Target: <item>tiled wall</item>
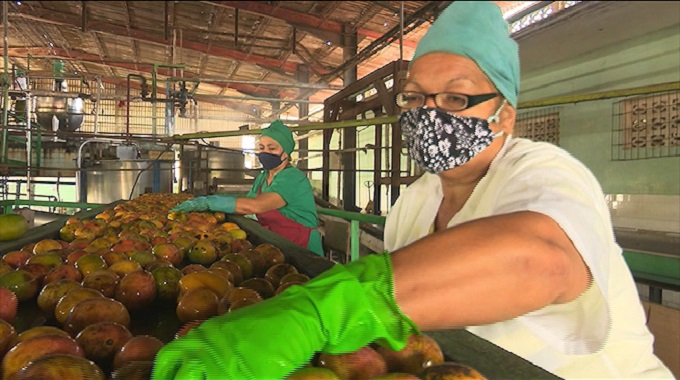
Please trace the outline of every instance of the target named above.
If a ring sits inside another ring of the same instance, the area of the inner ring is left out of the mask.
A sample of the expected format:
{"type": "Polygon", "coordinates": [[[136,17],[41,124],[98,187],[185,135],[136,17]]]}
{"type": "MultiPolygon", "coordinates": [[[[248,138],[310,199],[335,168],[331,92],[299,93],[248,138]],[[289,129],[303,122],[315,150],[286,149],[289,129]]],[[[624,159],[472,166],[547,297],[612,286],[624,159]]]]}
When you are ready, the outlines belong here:
{"type": "Polygon", "coordinates": [[[607,194],[606,199],[610,209],[614,227],[680,233],[680,195],[656,195],[622,194],[607,194]]]}

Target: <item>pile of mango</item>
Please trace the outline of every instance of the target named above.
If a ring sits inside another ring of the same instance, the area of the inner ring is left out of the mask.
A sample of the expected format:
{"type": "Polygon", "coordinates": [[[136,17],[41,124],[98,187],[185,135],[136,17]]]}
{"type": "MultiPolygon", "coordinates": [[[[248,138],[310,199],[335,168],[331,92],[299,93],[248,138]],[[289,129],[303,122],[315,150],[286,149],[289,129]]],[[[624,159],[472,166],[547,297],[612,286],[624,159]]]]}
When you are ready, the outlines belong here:
{"type": "MultiPolygon", "coordinates": [[[[60,229],[58,238],[40,240],[3,255],[0,262],[0,371],[2,380],[43,379],[150,379],[154,356],[162,346],[207,319],[275,296],[286,288],[309,281],[309,277],[287,262],[284,253],[276,246],[269,244],[252,245],[245,231],[236,224],[226,221],[226,214],[209,212],[171,213],[169,209],[192,196],[187,194],[151,193],[109,208],[90,219],[69,218],[60,229]]],[[[339,378],[378,378],[391,372],[405,372],[388,359],[393,353],[381,352],[377,346],[368,346],[355,354],[362,358],[372,357],[365,353],[372,349],[385,360],[375,362],[383,373],[358,370],[353,372],[341,371],[338,366],[352,368],[362,366],[345,366],[346,358],[318,356],[303,369],[291,375],[290,379],[321,378],[312,371],[327,370],[339,378]]],[[[418,339],[402,353],[412,352],[412,374],[427,367],[437,368],[445,364],[438,346],[431,339],[425,343],[418,339]]]]}

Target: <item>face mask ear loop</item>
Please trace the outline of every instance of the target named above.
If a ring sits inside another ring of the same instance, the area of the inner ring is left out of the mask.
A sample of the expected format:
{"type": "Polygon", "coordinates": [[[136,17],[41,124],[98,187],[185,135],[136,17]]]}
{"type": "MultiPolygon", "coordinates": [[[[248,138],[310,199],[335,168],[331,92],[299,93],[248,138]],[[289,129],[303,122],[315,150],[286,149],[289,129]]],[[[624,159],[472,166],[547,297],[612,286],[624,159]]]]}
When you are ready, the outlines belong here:
{"type": "Polygon", "coordinates": [[[487,121],[489,124],[494,123],[498,123],[499,121],[499,116],[500,112],[505,104],[506,104],[506,100],[503,100],[503,101],[495,113],[487,119],[487,121]]]}

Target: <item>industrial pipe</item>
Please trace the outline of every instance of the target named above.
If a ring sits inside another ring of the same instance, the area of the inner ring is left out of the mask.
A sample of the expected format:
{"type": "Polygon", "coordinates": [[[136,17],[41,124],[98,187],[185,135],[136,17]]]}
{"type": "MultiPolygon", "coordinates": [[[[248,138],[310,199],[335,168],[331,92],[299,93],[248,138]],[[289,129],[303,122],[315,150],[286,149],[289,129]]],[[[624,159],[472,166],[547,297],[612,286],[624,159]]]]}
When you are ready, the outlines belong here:
{"type": "MultiPolygon", "coordinates": [[[[97,93],[94,108],[94,121],[93,132],[96,136],[98,129],[99,107],[101,98],[102,86],[101,77],[97,75],[95,79],[97,88],[97,93]]],[[[129,91],[129,86],[128,88],[128,93],[129,91]]]]}
{"type": "MultiPolygon", "coordinates": [[[[32,89],[31,92],[33,96],[47,97],[52,96],[71,99],[78,98],[85,99],[90,96],[81,92],[66,92],[47,90],[38,90],[32,89]]],[[[111,100],[119,99],[119,97],[110,97],[111,100]]]]}
{"type": "Polygon", "coordinates": [[[130,136],[130,99],[131,101],[130,92],[131,87],[130,84],[130,78],[133,77],[139,78],[141,81],[141,86],[144,90],[146,83],[146,79],[142,75],[136,74],[127,74],[126,105],[126,135],[130,136]]]}
{"type": "MultiPolygon", "coordinates": [[[[671,82],[626,89],[598,92],[594,93],[552,97],[543,99],[529,101],[519,102],[518,109],[523,109],[581,102],[654,93],[680,90],[680,82],[671,82]]],[[[289,128],[293,131],[314,131],[330,129],[350,128],[360,126],[384,124],[389,124],[398,122],[398,116],[386,116],[371,119],[351,120],[328,123],[301,123],[293,121],[285,121],[290,124],[299,126],[289,128]]],[[[209,138],[230,137],[248,135],[256,135],[262,132],[258,129],[245,130],[191,133],[172,136],[172,140],[185,140],[205,138],[209,138]]],[[[307,134],[303,137],[309,137],[307,134]]],[[[252,120],[243,120],[248,121],[252,122],[252,120]]]]}
{"type": "MultiPolygon", "coordinates": [[[[327,123],[308,123],[300,124],[296,127],[291,127],[290,130],[294,132],[301,131],[348,128],[371,125],[396,123],[398,120],[398,116],[385,116],[371,119],[350,120],[327,123]]],[[[191,133],[171,136],[172,140],[183,140],[207,138],[228,137],[248,135],[256,135],[261,133],[262,129],[251,129],[249,130],[221,131],[219,132],[207,132],[191,133]]],[[[290,124],[295,124],[294,122],[290,121],[290,124]]]]}
{"type": "Polygon", "coordinates": [[[25,107],[26,113],[26,139],[27,137],[26,146],[26,160],[27,166],[26,170],[27,190],[28,199],[31,200],[33,199],[33,193],[31,189],[31,171],[30,167],[32,166],[32,139],[31,116],[31,105],[32,101],[30,92],[26,92],[25,95],[26,103],[25,107]]]}
{"type": "Polygon", "coordinates": [[[152,78],[152,98],[156,98],[157,94],[156,92],[157,90],[157,76],[158,68],[162,67],[169,68],[177,68],[184,69],[186,65],[182,64],[169,64],[155,63],[154,65],[153,63],[152,78]]]}
{"type": "MultiPolygon", "coordinates": [[[[303,88],[318,89],[341,90],[345,87],[342,86],[336,86],[328,84],[316,83],[302,83],[280,82],[255,81],[247,80],[239,80],[219,78],[201,78],[201,82],[214,83],[229,83],[240,84],[259,85],[266,86],[289,87],[303,88]]],[[[175,81],[187,81],[188,78],[171,77],[170,80],[175,81]]]]}
{"type": "Polygon", "coordinates": [[[152,76],[152,103],[153,104],[152,111],[152,134],[156,136],[157,128],[156,124],[157,114],[155,104],[157,97],[157,72],[159,67],[173,68],[177,68],[184,69],[186,65],[182,64],[178,65],[174,64],[164,64],[156,63],[153,65],[152,76]]]}
{"type": "Polygon", "coordinates": [[[2,102],[3,106],[2,111],[2,138],[0,150],[0,163],[4,163],[7,162],[8,147],[7,137],[8,139],[8,133],[5,127],[8,125],[8,108],[9,104],[8,99],[9,82],[8,67],[8,4],[7,0],[2,2],[3,26],[3,46],[4,68],[4,76],[6,83],[3,84],[2,89],[2,102]]]}
{"type": "Polygon", "coordinates": [[[314,101],[299,99],[270,98],[268,97],[245,97],[239,96],[217,95],[199,94],[194,97],[199,99],[203,98],[210,99],[208,98],[231,99],[235,100],[256,101],[277,102],[286,103],[290,103],[313,104],[324,104],[324,101],[314,101]]]}

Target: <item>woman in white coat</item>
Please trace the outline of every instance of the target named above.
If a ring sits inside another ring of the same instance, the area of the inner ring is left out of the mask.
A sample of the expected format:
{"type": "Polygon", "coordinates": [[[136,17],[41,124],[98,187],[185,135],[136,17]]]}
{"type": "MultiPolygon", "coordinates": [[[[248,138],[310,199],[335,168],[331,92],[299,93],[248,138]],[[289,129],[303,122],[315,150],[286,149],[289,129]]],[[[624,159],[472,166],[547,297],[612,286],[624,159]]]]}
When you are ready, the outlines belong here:
{"type": "Polygon", "coordinates": [[[316,352],[350,353],[372,342],[398,350],[404,347],[411,334],[437,329],[464,328],[563,378],[674,378],[653,352],[653,343],[635,285],[614,237],[602,190],[590,170],[557,146],[512,137],[519,90],[519,54],[498,6],[492,2],[454,1],[439,17],[418,44],[404,88],[396,100],[403,110],[400,121],[409,155],[428,172],[406,189],[389,213],[384,236],[387,252],[369,255],[345,265],[337,265],[310,281],[257,304],[215,317],[163,348],[156,357],[153,379],[282,378],[309,361],[316,352]]]}

